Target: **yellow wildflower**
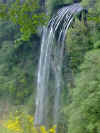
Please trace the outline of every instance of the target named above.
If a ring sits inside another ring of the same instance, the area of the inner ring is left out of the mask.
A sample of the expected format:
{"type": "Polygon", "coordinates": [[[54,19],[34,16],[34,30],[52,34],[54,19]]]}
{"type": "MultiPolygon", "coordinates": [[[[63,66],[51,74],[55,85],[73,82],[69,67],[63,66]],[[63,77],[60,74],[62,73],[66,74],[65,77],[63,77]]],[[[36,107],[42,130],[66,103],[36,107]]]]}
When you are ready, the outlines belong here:
{"type": "Polygon", "coordinates": [[[44,126],[42,126],[40,127],[41,133],[47,133],[47,132],[44,126]]]}
{"type": "Polygon", "coordinates": [[[33,117],[30,115],[28,116],[29,122],[33,122],[33,117]]]}

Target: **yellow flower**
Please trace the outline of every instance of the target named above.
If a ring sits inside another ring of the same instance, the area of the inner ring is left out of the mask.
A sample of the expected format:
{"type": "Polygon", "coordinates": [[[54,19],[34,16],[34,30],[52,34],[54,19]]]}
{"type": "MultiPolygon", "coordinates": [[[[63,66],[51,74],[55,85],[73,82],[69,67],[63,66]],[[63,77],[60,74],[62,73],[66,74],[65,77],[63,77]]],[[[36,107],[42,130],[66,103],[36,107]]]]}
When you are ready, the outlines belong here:
{"type": "Polygon", "coordinates": [[[33,122],[33,117],[30,115],[28,116],[29,122],[33,122]]]}
{"type": "Polygon", "coordinates": [[[56,133],[56,125],[54,125],[53,128],[52,128],[48,131],[51,133],[56,133]]]}
{"type": "Polygon", "coordinates": [[[44,126],[42,126],[40,127],[41,133],[47,133],[47,132],[44,126]]]}
{"type": "Polygon", "coordinates": [[[51,127],[50,132],[53,133],[54,131],[53,127],[52,129],[51,127]]]}

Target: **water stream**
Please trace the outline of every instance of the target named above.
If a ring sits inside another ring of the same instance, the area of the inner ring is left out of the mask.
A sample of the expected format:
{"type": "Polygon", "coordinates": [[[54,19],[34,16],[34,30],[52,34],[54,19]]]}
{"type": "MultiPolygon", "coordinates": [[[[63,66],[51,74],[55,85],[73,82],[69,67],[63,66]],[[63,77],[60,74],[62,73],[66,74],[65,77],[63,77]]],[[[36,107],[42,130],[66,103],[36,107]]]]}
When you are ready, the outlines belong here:
{"type": "Polygon", "coordinates": [[[47,125],[49,119],[52,120],[52,124],[57,124],[59,120],[60,104],[60,100],[61,92],[63,85],[62,71],[63,59],[63,55],[64,51],[65,41],[67,34],[68,29],[71,23],[76,15],[83,10],[82,6],[78,3],[77,3],[70,6],[62,7],[64,8],[59,9],[57,13],[55,14],[54,15],[49,22],[47,27],[43,27],[43,34],[42,38],[41,47],[40,57],[38,69],[37,84],[36,104],[35,119],[35,125],[47,125]]]}

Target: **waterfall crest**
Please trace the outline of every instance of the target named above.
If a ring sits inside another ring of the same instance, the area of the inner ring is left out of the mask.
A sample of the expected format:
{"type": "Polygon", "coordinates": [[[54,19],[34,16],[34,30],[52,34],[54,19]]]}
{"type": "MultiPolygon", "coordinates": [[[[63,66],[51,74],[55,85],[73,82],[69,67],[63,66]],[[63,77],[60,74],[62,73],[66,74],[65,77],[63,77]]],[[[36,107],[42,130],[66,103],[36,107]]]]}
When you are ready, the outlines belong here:
{"type": "Polygon", "coordinates": [[[72,5],[64,7],[58,10],[59,11],[55,14],[54,15],[49,22],[47,27],[43,27],[43,35],[41,45],[41,50],[39,64],[38,68],[37,85],[36,103],[35,120],[35,125],[47,125],[48,121],[48,117],[51,121],[52,119],[52,124],[57,124],[58,120],[59,120],[60,104],[60,99],[61,89],[63,85],[62,75],[63,54],[64,50],[64,46],[68,28],[73,20],[75,15],[76,15],[83,10],[82,6],[78,3],[72,5]]]}

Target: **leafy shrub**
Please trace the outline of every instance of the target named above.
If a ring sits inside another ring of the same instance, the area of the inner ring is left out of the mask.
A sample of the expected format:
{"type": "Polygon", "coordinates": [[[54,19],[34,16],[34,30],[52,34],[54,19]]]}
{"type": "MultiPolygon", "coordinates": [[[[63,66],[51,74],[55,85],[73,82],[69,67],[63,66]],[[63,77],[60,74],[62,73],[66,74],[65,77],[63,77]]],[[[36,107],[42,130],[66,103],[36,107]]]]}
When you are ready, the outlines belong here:
{"type": "Polygon", "coordinates": [[[12,115],[11,113],[9,119],[5,124],[5,127],[9,129],[10,130],[11,130],[16,133],[55,133],[56,131],[56,126],[55,125],[51,128],[47,130],[44,125],[43,127],[41,124],[41,126],[37,128],[37,126],[36,128],[34,124],[34,120],[33,116],[23,112],[17,111],[12,115]]]}

